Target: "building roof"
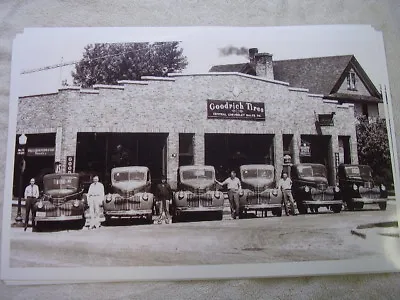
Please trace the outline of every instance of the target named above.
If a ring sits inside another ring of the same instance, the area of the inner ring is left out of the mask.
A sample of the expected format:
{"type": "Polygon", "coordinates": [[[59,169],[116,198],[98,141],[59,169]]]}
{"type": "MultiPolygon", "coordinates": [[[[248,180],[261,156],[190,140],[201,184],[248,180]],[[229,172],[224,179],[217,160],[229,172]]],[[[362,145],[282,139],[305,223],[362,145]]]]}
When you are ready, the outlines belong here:
{"type": "Polygon", "coordinates": [[[277,80],[289,82],[292,87],[305,88],[309,89],[310,93],[328,95],[330,94],[334,86],[339,80],[341,76],[353,57],[352,55],[346,55],[344,56],[318,57],[314,58],[298,59],[275,61],[273,62],[274,72],[274,78],[277,80]]]}
{"type": "MultiPolygon", "coordinates": [[[[335,56],[319,57],[273,61],[274,80],[285,82],[289,83],[291,87],[308,89],[311,94],[320,94],[329,99],[334,99],[345,102],[364,102],[375,103],[382,102],[382,96],[361,66],[353,55],[343,55],[341,56],[335,56]],[[356,72],[370,94],[370,96],[355,95],[344,93],[338,93],[338,90],[345,79],[350,69],[352,69],[356,72]]],[[[210,72],[237,72],[252,75],[256,75],[254,67],[249,63],[238,64],[218,65],[211,67],[210,72]]]]}
{"type": "Polygon", "coordinates": [[[254,69],[251,65],[250,63],[243,63],[239,64],[235,64],[217,65],[213,66],[209,71],[210,72],[233,72],[244,73],[250,75],[256,75],[256,73],[254,69]]]}

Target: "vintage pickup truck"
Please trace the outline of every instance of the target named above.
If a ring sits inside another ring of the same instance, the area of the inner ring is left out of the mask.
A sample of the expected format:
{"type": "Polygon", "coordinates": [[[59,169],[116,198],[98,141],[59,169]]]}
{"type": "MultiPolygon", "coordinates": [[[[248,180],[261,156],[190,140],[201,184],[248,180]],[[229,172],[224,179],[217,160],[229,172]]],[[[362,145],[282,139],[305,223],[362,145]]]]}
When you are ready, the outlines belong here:
{"type": "Polygon", "coordinates": [[[180,220],[181,216],[201,212],[211,215],[218,220],[222,220],[223,216],[224,194],[216,188],[215,177],[215,170],[213,166],[207,166],[192,165],[188,166],[181,166],[178,170],[178,189],[174,194],[171,208],[172,216],[172,221],[176,222],[180,220]]]}
{"type": "Polygon", "coordinates": [[[357,165],[341,164],[338,169],[339,185],[342,191],[343,199],[349,210],[360,209],[364,208],[364,204],[378,204],[381,210],[386,210],[388,193],[384,184],[376,185],[372,177],[372,169],[366,165],[357,165]]]}
{"type": "Polygon", "coordinates": [[[320,164],[306,163],[308,164],[300,164],[294,165],[291,169],[291,178],[293,183],[292,188],[292,193],[297,206],[297,208],[300,214],[306,214],[309,208],[311,212],[318,212],[319,207],[325,207],[331,210],[335,213],[340,213],[343,205],[342,197],[338,186],[329,186],[327,178],[327,172],[324,165],[320,164]]]}
{"type": "Polygon", "coordinates": [[[119,167],[111,169],[111,183],[112,193],[107,194],[103,202],[103,213],[105,218],[106,224],[110,224],[111,218],[145,218],[148,223],[152,223],[154,199],[154,195],[151,191],[151,177],[149,169],[143,166],[129,166],[127,167],[119,167]]]}
{"type": "Polygon", "coordinates": [[[48,174],[43,177],[43,194],[34,205],[33,210],[36,216],[33,226],[33,231],[41,231],[43,223],[58,221],[74,222],[78,229],[82,228],[86,222],[84,214],[86,206],[84,200],[83,194],[84,190],[81,186],[79,174],[71,173],[65,174],[60,173],[56,174],[48,174]]]}
{"type": "Polygon", "coordinates": [[[273,215],[278,216],[282,216],[282,192],[276,188],[275,171],[274,166],[270,165],[252,164],[254,165],[242,165],[240,168],[240,176],[242,184],[242,192],[239,196],[240,217],[245,217],[248,211],[262,211],[266,217],[267,215],[267,211],[271,210],[273,215]]]}

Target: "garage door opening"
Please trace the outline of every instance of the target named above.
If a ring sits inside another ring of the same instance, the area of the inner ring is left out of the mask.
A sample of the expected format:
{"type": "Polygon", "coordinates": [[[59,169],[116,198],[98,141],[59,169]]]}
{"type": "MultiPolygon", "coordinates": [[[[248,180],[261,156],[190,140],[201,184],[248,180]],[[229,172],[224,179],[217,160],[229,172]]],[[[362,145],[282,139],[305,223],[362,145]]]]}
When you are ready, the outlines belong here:
{"type": "Polygon", "coordinates": [[[216,169],[216,175],[218,180],[222,180],[229,176],[230,170],[236,170],[238,175],[240,165],[247,164],[274,164],[274,146],[273,148],[274,135],[258,134],[205,134],[205,161],[206,165],[213,165],[216,169]]]}
{"type": "MultiPolygon", "coordinates": [[[[27,134],[27,143],[25,146],[26,153],[24,157],[26,164],[22,179],[23,188],[28,185],[31,178],[35,178],[40,190],[44,189],[43,188],[42,180],[44,175],[54,172],[55,154],[55,133],[48,133],[44,134],[27,134]]],[[[21,157],[15,155],[13,189],[13,196],[17,196],[19,192],[18,189],[19,182],[21,157]]],[[[19,135],[17,135],[16,138],[15,153],[17,152],[19,135]]]]}
{"type": "Polygon", "coordinates": [[[153,181],[159,181],[162,175],[166,173],[167,137],[168,133],[77,133],[76,172],[90,172],[97,173],[102,181],[109,185],[111,169],[115,167],[132,166],[147,166],[150,170],[153,181]]]}
{"type": "Polygon", "coordinates": [[[330,157],[332,152],[331,149],[331,136],[323,135],[301,135],[300,158],[300,163],[316,163],[323,164],[327,168],[328,174],[328,178],[329,182],[332,182],[331,173],[330,171],[333,166],[330,157]]]}

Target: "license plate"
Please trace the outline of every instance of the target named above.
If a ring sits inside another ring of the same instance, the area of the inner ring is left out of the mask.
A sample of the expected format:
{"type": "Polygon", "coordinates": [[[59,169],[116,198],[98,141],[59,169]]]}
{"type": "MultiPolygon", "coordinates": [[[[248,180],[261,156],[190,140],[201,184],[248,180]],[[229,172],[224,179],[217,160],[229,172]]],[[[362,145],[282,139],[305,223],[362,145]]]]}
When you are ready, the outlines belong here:
{"type": "Polygon", "coordinates": [[[39,217],[46,217],[46,212],[36,212],[36,216],[39,217]]]}

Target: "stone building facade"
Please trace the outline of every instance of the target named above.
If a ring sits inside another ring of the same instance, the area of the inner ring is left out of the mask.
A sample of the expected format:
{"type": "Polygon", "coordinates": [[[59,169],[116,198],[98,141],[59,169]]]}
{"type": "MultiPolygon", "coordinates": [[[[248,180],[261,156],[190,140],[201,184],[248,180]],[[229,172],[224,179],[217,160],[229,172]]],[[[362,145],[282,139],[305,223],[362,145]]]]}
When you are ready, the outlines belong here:
{"type": "MultiPolygon", "coordinates": [[[[253,136],[256,141],[258,135],[268,135],[271,139],[265,146],[270,163],[275,165],[278,177],[282,169],[284,154],[288,144],[283,141],[289,137],[289,150],[294,164],[302,161],[300,149],[304,139],[311,138],[317,152],[319,137],[327,141],[327,147],[322,149],[332,182],[336,179],[336,157],[341,150],[343,137],[347,142],[346,161],[357,164],[357,144],[354,120],[354,104],[340,104],[336,101],[323,99],[323,95],[311,94],[308,89],[290,87],[288,83],[261,76],[244,74],[239,72],[211,72],[202,74],[170,74],[166,77],[144,77],[139,81],[121,81],[114,86],[96,85],[91,89],[82,89],[78,87],[63,87],[57,93],[24,97],[19,99],[18,108],[17,135],[24,133],[28,136],[28,148],[30,138],[48,133],[54,134],[54,162],[60,162],[63,173],[67,170],[67,157],[74,157],[74,171],[86,171],[77,169],[77,164],[84,153],[78,149],[78,143],[84,143],[85,138],[97,133],[111,137],[118,134],[139,133],[144,136],[161,133],[166,137],[165,144],[162,148],[162,164],[156,165],[167,175],[172,187],[176,187],[177,172],[180,162],[180,143],[184,134],[192,134],[193,164],[207,164],[207,154],[211,146],[208,136],[220,134],[222,138],[240,134],[253,136]],[[263,103],[265,108],[265,120],[214,119],[208,117],[208,100],[232,101],[238,103],[263,103]],[[333,116],[333,124],[329,126],[316,126],[320,114],[333,116]]],[[[88,151],[105,152],[107,148],[91,149],[88,144],[88,151]]],[[[259,67],[268,77],[274,71],[259,67]]],[[[153,145],[149,142],[144,147],[150,149],[153,145]]],[[[225,150],[221,148],[213,151],[220,151],[224,155],[225,150]]],[[[263,58],[259,61],[267,63],[268,59],[263,58]]],[[[104,177],[107,171],[105,167],[104,177]]]]}

